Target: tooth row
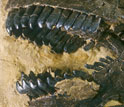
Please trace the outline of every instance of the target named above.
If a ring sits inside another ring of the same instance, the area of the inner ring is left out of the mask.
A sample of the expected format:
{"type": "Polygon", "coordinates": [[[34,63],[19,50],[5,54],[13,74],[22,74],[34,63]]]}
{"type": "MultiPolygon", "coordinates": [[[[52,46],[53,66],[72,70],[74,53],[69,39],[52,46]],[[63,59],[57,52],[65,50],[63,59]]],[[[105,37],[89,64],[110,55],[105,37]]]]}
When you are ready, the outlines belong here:
{"type": "Polygon", "coordinates": [[[53,94],[54,93],[56,89],[55,88],[55,84],[59,81],[66,79],[70,79],[76,77],[80,77],[84,79],[88,79],[89,77],[89,76],[86,72],[75,70],[71,73],[73,74],[69,74],[65,73],[64,75],[57,74],[59,71],[59,73],[63,71],[59,70],[56,70],[55,73],[55,78],[54,78],[49,74],[51,73],[44,72],[46,73],[38,74],[37,76],[31,71],[29,75],[30,76],[28,76],[22,72],[21,73],[21,85],[19,80],[18,82],[17,80],[16,85],[16,87],[17,91],[21,94],[26,94],[31,98],[36,98],[40,96],[45,95],[49,93],[53,94]]]}
{"type": "Polygon", "coordinates": [[[12,27],[14,25],[16,29],[20,29],[22,26],[22,28],[26,27],[30,27],[30,29],[32,29],[37,25],[41,28],[43,28],[44,24],[50,29],[52,29],[54,25],[55,26],[58,28],[62,27],[66,30],[68,31],[71,27],[74,30],[81,30],[83,32],[92,33],[96,32],[99,27],[100,21],[101,23],[101,18],[98,17],[94,15],[88,15],[84,13],[80,13],[75,11],[73,11],[66,9],[54,8],[46,6],[38,6],[32,5],[34,6],[29,6],[28,8],[24,8],[14,9],[17,11],[11,11],[10,17],[9,14],[6,22],[6,26],[8,30],[9,35],[10,34],[14,31],[10,28],[10,26],[12,27]],[[14,22],[13,25],[12,24],[12,20],[10,23],[10,21],[12,18],[14,22]]]}
{"type": "Polygon", "coordinates": [[[36,98],[43,95],[50,93],[53,93],[55,91],[54,86],[56,82],[51,76],[49,73],[47,73],[43,75],[44,74],[39,74],[38,76],[34,76],[36,75],[32,72],[30,72],[29,76],[28,76],[22,72],[21,77],[21,83],[22,83],[21,85],[19,81],[16,82],[16,87],[17,91],[21,94],[26,94],[31,98],[36,98]]]}

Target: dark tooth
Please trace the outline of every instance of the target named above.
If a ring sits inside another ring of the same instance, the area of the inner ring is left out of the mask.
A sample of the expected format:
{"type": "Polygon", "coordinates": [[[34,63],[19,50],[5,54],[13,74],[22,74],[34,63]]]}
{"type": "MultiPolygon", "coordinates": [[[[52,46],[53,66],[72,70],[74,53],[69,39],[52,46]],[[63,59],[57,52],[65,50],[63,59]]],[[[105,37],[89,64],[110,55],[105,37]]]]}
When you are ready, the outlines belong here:
{"type": "Polygon", "coordinates": [[[76,41],[71,45],[69,45],[71,46],[67,48],[67,52],[69,53],[74,52],[79,48],[86,43],[82,38],[78,38],[74,40],[76,41]]]}
{"type": "Polygon", "coordinates": [[[48,45],[49,45],[49,44],[46,38],[47,34],[52,30],[47,29],[47,33],[46,33],[44,37],[43,35],[43,40],[42,38],[43,44],[48,45]]]}
{"type": "Polygon", "coordinates": [[[54,87],[56,83],[56,82],[53,78],[49,77],[47,77],[47,82],[50,87],[54,87]]]}
{"type": "Polygon", "coordinates": [[[23,89],[23,88],[18,81],[16,83],[16,87],[17,91],[21,94],[26,94],[27,92],[27,91],[23,89]]]}
{"type": "Polygon", "coordinates": [[[22,35],[22,29],[19,29],[17,30],[14,25],[13,29],[13,33],[15,38],[17,38],[22,35]]]}
{"type": "Polygon", "coordinates": [[[85,51],[87,51],[92,48],[94,47],[95,43],[94,41],[89,41],[91,42],[87,44],[84,48],[85,51]]]}
{"type": "Polygon", "coordinates": [[[15,16],[14,17],[14,24],[16,29],[21,29],[21,21],[20,23],[21,18],[25,11],[25,9],[23,8],[19,8],[19,10],[15,16]]]}
{"type": "Polygon", "coordinates": [[[54,51],[58,53],[62,53],[63,51],[64,46],[66,42],[70,37],[69,35],[65,35],[61,41],[56,45],[57,46],[53,48],[54,51]]]}
{"type": "Polygon", "coordinates": [[[55,35],[58,33],[59,29],[55,29],[53,30],[52,30],[45,36],[46,42],[47,40],[48,44],[53,37],[55,35]]]}
{"type": "Polygon", "coordinates": [[[44,73],[39,74],[38,73],[37,78],[43,79],[41,80],[46,81],[46,78],[51,76],[50,73],[46,72],[44,73]]]}
{"type": "Polygon", "coordinates": [[[54,10],[50,15],[46,21],[46,24],[49,29],[52,29],[53,26],[55,26],[59,19],[62,12],[62,9],[54,9],[54,10]]]}
{"type": "Polygon", "coordinates": [[[67,10],[64,9],[58,22],[56,26],[58,28],[62,27],[65,22],[71,13],[71,11],[67,10]]]}
{"type": "Polygon", "coordinates": [[[29,6],[26,10],[24,14],[21,19],[21,24],[22,28],[28,27],[28,23],[29,23],[30,16],[33,12],[35,8],[35,6],[29,6]]]}
{"type": "Polygon", "coordinates": [[[93,21],[89,29],[88,30],[89,32],[94,33],[98,30],[101,20],[101,18],[97,17],[96,16],[93,20],[93,21]]]}
{"type": "Polygon", "coordinates": [[[38,25],[41,29],[42,28],[44,23],[45,23],[46,19],[48,18],[51,13],[53,9],[54,8],[51,8],[47,6],[43,9],[43,10],[38,19],[38,25]]]}
{"type": "Polygon", "coordinates": [[[79,77],[84,77],[87,73],[86,72],[74,70],[75,71],[72,71],[74,75],[74,76],[79,77]]]}
{"type": "Polygon", "coordinates": [[[40,29],[37,25],[33,30],[29,36],[28,36],[31,41],[35,41],[33,40],[37,37],[35,36],[38,35],[40,33],[41,29],[41,27],[40,29]]]}
{"type": "Polygon", "coordinates": [[[24,80],[28,80],[29,82],[29,77],[25,74],[23,73],[25,72],[21,72],[21,82],[24,80]]]}
{"type": "Polygon", "coordinates": [[[94,67],[93,69],[99,71],[100,71],[104,68],[95,66],[94,67]]]}
{"type": "Polygon", "coordinates": [[[57,45],[64,37],[66,34],[66,32],[62,31],[64,32],[59,32],[56,37],[57,38],[52,39],[55,41],[51,44],[53,44],[53,46],[57,45]]]}
{"type": "Polygon", "coordinates": [[[48,88],[47,84],[40,79],[37,79],[38,87],[44,91],[47,92],[47,88],[48,88]]]}
{"type": "Polygon", "coordinates": [[[32,31],[29,27],[22,29],[22,32],[26,38],[29,38],[32,33],[33,29],[32,31]]]}
{"type": "Polygon", "coordinates": [[[38,16],[34,14],[32,16],[31,14],[29,21],[29,25],[30,29],[33,29],[37,24],[37,20],[38,16]]]}
{"type": "Polygon", "coordinates": [[[105,65],[99,64],[101,63],[95,62],[94,65],[86,64],[85,67],[89,69],[93,69],[99,71],[101,71],[103,68],[103,65],[105,67],[105,65]],[[101,65],[102,67],[100,67],[101,65]]]}
{"type": "Polygon", "coordinates": [[[49,30],[45,28],[46,29],[42,29],[40,33],[37,35],[35,40],[34,40],[37,45],[41,46],[43,44],[43,40],[44,36],[46,36],[49,31],[49,30]]]}
{"type": "Polygon", "coordinates": [[[22,28],[28,27],[29,16],[23,16],[21,19],[21,24],[22,28]]]}
{"type": "Polygon", "coordinates": [[[87,64],[84,66],[89,69],[93,69],[99,71],[100,71],[104,68],[97,65],[99,64],[97,63],[93,65],[87,64]]]}
{"type": "Polygon", "coordinates": [[[18,10],[14,10],[10,12],[9,12],[8,16],[6,20],[6,29],[9,35],[11,36],[13,32],[14,26],[14,20],[13,20],[15,15],[17,11],[18,10]]]}
{"type": "Polygon", "coordinates": [[[32,88],[33,94],[36,94],[38,96],[46,94],[38,88],[36,84],[35,84],[31,81],[29,81],[30,87],[32,88]]]}
{"type": "Polygon", "coordinates": [[[99,67],[99,66],[103,67],[107,67],[106,66],[104,63],[100,62],[96,62],[95,61],[94,66],[99,67]]]}
{"type": "Polygon", "coordinates": [[[38,85],[34,84],[30,79],[29,83],[30,87],[34,90],[38,87],[36,86],[38,85]]]}
{"type": "Polygon", "coordinates": [[[67,50],[74,42],[75,44],[75,42],[78,37],[77,35],[72,37],[66,42],[66,43],[64,47],[64,51],[67,52],[69,50],[67,50]]]}
{"type": "Polygon", "coordinates": [[[69,30],[69,29],[74,23],[79,14],[78,12],[73,12],[69,17],[64,24],[64,26],[65,30],[69,30]]]}
{"type": "Polygon", "coordinates": [[[87,64],[85,64],[85,67],[88,69],[93,69],[93,65],[87,64]]]}
{"type": "Polygon", "coordinates": [[[87,16],[86,14],[80,14],[80,15],[76,20],[72,28],[75,30],[79,30],[81,28],[82,24],[87,16]]]}
{"type": "Polygon", "coordinates": [[[55,73],[55,77],[58,76],[62,76],[61,73],[62,75],[62,71],[63,70],[57,69],[53,72],[55,73]]]}
{"type": "Polygon", "coordinates": [[[37,6],[34,11],[32,15],[30,17],[29,22],[29,26],[32,30],[37,24],[37,20],[44,7],[40,6],[37,6]]]}
{"type": "Polygon", "coordinates": [[[110,63],[107,59],[103,58],[100,58],[99,61],[109,64],[110,63]]]}
{"type": "Polygon", "coordinates": [[[66,36],[66,32],[60,32],[62,31],[58,32],[55,36],[52,36],[54,37],[50,39],[50,45],[52,46],[56,46],[59,41],[64,37],[65,34],[66,36]]]}
{"type": "Polygon", "coordinates": [[[60,81],[65,80],[61,77],[58,77],[58,75],[55,79],[55,81],[59,82],[60,81]]]}
{"type": "Polygon", "coordinates": [[[29,76],[29,77],[32,81],[36,81],[37,80],[35,75],[31,70],[29,76]]]}
{"type": "Polygon", "coordinates": [[[105,57],[111,62],[115,61],[111,58],[112,57],[107,56],[105,57]]]}
{"type": "Polygon", "coordinates": [[[28,81],[24,80],[22,80],[22,86],[24,90],[28,92],[29,90],[30,92],[30,88],[31,89],[29,84],[28,81]]]}
{"type": "Polygon", "coordinates": [[[64,78],[66,79],[70,79],[74,76],[69,75],[66,73],[64,73],[64,78]]]}
{"type": "Polygon", "coordinates": [[[92,22],[93,17],[94,16],[90,15],[86,17],[86,19],[83,24],[82,27],[81,26],[82,31],[86,33],[92,22]]]}

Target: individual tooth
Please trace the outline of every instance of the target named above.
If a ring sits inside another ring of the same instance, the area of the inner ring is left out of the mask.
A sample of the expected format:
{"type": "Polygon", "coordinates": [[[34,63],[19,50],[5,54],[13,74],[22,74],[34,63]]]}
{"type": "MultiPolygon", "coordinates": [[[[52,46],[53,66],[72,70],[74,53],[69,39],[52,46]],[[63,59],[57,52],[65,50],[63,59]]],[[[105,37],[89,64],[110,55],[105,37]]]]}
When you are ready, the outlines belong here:
{"type": "Polygon", "coordinates": [[[29,25],[30,29],[33,29],[37,24],[37,20],[38,16],[36,15],[31,15],[30,19],[29,20],[29,25]]]}
{"type": "Polygon", "coordinates": [[[14,24],[16,29],[21,29],[21,21],[20,23],[21,18],[25,11],[25,8],[19,8],[18,12],[17,13],[14,17],[14,24]]]}
{"type": "Polygon", "coordinates": [[[22,86],[25,91],[27,91],[27,92],[31,90],[30,86],[29,85],[26,80],[22,80],[22,86]]]}
{"type": "Polygon", "coordinates": [[[79,14],[79,13],[74,11],[69,17],[64,24],[64,26],[65,30],[69,30],[71,28],[79,14]]]}
{"type": "Polygon", "coordinates": [[[103,63],[101,62],[96,62],[95,61],[94,66],[98,66],[105,67],[107,66],[103,63]]]}
{"type": "Polygon", "coordinates": [[[85,47],[84,45],[84,50],[87,51],[94,47],[95,43],[94,41],[90,41],[90,43],[88,43],[85,47]]]}
{"type": "Polygon", "coordinates": [[[26,94],[27,92],[27,91],[23,89],[23,88],[18,81],[16,83],[16,87],[17,91],[21,94],[26,94]]]}
{"type": "Polygon", "coordinates": [[[48,92],[47,91],[47,87],[48,88],[46,83],[41,80],[42,79],[37,79],[38,87],[44,91],[48,92]]]}
{"type": "Polygon", "coordinates": [[[61,16],[56,26],[58,28],[62,27],[63,26],[65,22],[68,18],[71,13],[71,11],[69,10],[64,9],[62,12],[61,16]]]}
{"type": "Polygon", "coordinates": [[[58,82],[59,81],[65,80],[64,79],[60,77],[56,77],[55,80],[56,81],[58,82]]]}
{"type": "Polygon", "coordinates": [[[32,92],[39,96],[42,95],[46,94],[41,90],[40,90],[36,84],[35,85],[31,79],[29,82],[31,89],[32,87],[32,92]]]}
{"type": "Polygon", "coordinates": [[[23,28],[22,31],[22,32],[24,36],[24,37],[29,39],[30,35],[32,34],[33,30],[28,27],[27,28],[23,28]]]}
{"type": "Polygon", "coordinates": [[[74,30],[79,30],[80,29],[82,25],[85,20],[85,18],[88,16],[85,14],[80,14],[74,23],[73,27],[71,28],[74,30]]]}
{"type": "Polygon", "coordinates": [[[36,7],[33,13],[30,17],[29,22],[29,26],[32,30],[36,25],[37,27],[37,20],[44,7],[42,6],[36,6],[36,7]]]}
{"type": "Polygon", "coordinates": [[[24,14],[21,19],[21,24],[22,28],[28,27],[28,23],[29,23],[30,16],[33,12],[35,8],[35,6],[29,6],[26,10],[24,14]]]}
{"type": "Polygon", "coordinates": [[[87,64],[85,64],[85,67],[88,69],[93,69],[93,65],[87,64]]]}
{"type": "Polygon", "coordinates": [[[37,35],[41,32],[41,28],[40,28],[37,26],[36,26],[31,33],[32,34],[29,34],[28,38],[30,39],[28,40],[34,41],[36,37],[36,35],[37,35]]]}
{"type": "Polygon", "coordinates": [[[29,77],[31,79],[29,80],[36,81],[37,79],[35,75],[34,72],[30,71],[29,77]]]}
{"type": "Polygon", "coordinates": [[[107,59],[112,62],[114,61],[111,57],[107,56],[106,55],[106,59],[107,59]]]}
{"type": "Polygon", "coordinates": [[[87,64],[84,66],[88,69],[93,69],[99,71],[100,71],[104,68],[102,67],[101,67],[97,64],[99,63],[94,63],[94,65],[87,64]]]}
{"type": "Polygon", "coordinates": [[[30,80],[29,83],[30,86],[33,90],[37,88],[37,85],[35,84],[30,80]]]}
{"type": "Polygon", "coordinates": [[[69,75],[66,73],[64,73],[64,78],[66,79],[70,79],[74,76],[69,75]]]}
{"type": "Polygon", "coordinates": [[[37,95],[40,96],[40,95],[44,95],[45,93],[41,90],[38,88],[38,86],[31,81],[29,81],[30,87],[32,88],[32,92],[37,95]]]}
{"type": "Polygon", "coordinates": [[[90,27],[92,22],[93,17],[94,16],[90,15],[86,17],[86,19],[82,25],[81,30],[86,33],[87,33],[88,28],[90,27]]]}
{"type": "Polygon", "coordinates": [[[75,70],[72,71],[73,73],[76,77],[80,77],[84,75],[84,72],[75,70]]]}
{"type": "Polygon", "coordinates": [[[72,45],[74,44],[72,43],[76,43],[75,42],[78,37],[79,36],[74,36],[72,37],[68,40],[64,46],[64,51],[67,52],[68,52],[68,48],[72,45]]]}
{"type": "Polygon", "coordinates": [[[55,46],[63,39],[66,34],[66,32],[62,31],[64,32],[58,32],[58,33],[54,39],[52,40],[55,42],[52,42],[53,46],[55,46]]]}
{"type": "Polygon", "coordinates": [[[46,21],[46,24],[49,29],[52,29],[53,26],[55,26],[59,19],[62,12],[62,9],[56,8],[58,9],[54,9],[54,10],[50,15],[46,21]]]}
{"type": "Polygon", "coordinates": [[[29,80],[29,77],[23,72],[21,72],[21,82],[24,80],[29,80]]]}
{"type": "Polygon", "coordinates": [[[89,80],[93,78],[87,73],[88,72],[75,70],[73,71],[72,71],[75,77],[80,77],[84,80],[88,80],[89,78],[89,80]]]}
{"type": "Polygon", "coordinates": [[[54,8],[51,8],[47,6],[43,9],[43,10],[38,19],[38,25],[41,29],[43,26],[43,25],[51,13],[53,9],[54,8]]]}
{"type": "Polygon", "coordinates": [[[13,32],[14,26],[14,16],[16,15],[17,11],[15,8],[13,11],[10,11],[7,17],[6,22],[6,29],[9,35],[11,36],[13,32]]]}
{"type": "Polygon", "coordinates": [[[110,63],[107,59],[103,58],[100,58],[99,61],[109,64],[110,63]]]}
{"type": "Polygon", "coordinates": [[[49,77],[47,77],[47,82],[50,87],[54,87],[56,83],[57,82],[53,79],[49,77]]]}
{"type": "Polygon", "coordinates": [[[96,16],[93,20],[91,25],[89,29],[88,30],[89,32],[94,33],[98,30],[99,27],[101,22],[101,18],[97,17],[96,16]]]}
{"type": "Polygon", "coordinates": [[[86,43],[83,39],[84,38],[79,38],[75,39],[75,42],[71,45],[69,45],[71,46],[67,48],[67,51],[68,53],[75,52],[75,51],[86,43]]]}
{"type": "Polygon", "coordinates": [[[45,38],[47,42],[51,42],[50,41],[53,37],[54,36],[59,32],[59,29],[56,29],[56,28],[52,30],[45,36],[45,38]]]}
{"type": "Polygon", "coordinates": [[[64,50],[64,46],[66,42],[70,37],[70,35],[65,35],[61,41],[54,47],[53,48],[54,51],[58,53],[62,53],[64,50]]]}
{"type": "Polygon", "coordinates": [[[93,69],[99,71],[100,71],[104,68],[101,67],[98,67],[94,66],[93,69]]]}
{"type": "Polygon", "coordinates": [[[35,39],[36,40],[34,40],[37,45],[40,46],[43,44],[43,40],[44,36],[46,36],[49,31],[49,29],[45,28],[44,29],[43,28],[39,34],[38,32],[38,36],[37,34],[35,39]]]}
{"type": "Polygon", "coordinates": [[[59,31],[60,32],[56,32],[58,33],[54,35],[50,40],[50,45],[53,47],[57,45],[57,44],[62,38],[66,33],[67,32],[63,32],[59,31]]]}
{"type": "Polygon", "coordinates": [[[25,9],[23,8],[19,8],[18,12],[17,13],[14,17],[14,26],[13,30],[14,28],[13,33],[15,37],[16,38],[17,38],[22,35],[22,31],[21,22],[20,23],[21,18],[25,11],[25,9]]]}

